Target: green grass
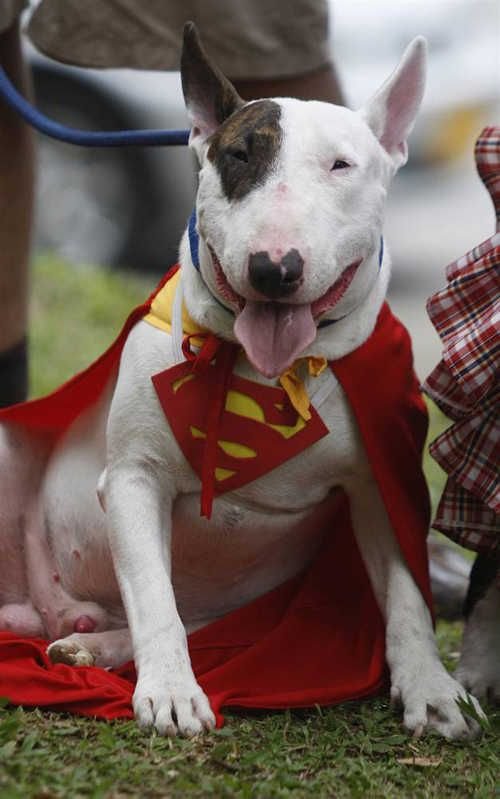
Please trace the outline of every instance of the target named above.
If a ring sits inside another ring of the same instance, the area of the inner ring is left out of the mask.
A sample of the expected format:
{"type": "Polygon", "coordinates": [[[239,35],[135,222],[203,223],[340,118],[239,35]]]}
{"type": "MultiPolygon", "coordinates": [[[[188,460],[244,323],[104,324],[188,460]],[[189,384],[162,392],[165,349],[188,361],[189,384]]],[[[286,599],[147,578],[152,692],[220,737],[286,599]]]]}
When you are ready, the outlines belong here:
{"type": "MultiPolygon", "coordinates": [[[[255,798],[362,797],[367,799],[471,797],[478,799],[500,798],[499,753],[500,712],[490,709],[491,728],[473,743],[446,742],[433,735],[417,741],[404,735],[399,714],[390,709],[386,697],[326,709],[297,713],[228,714],[225,728],[199,740],[166,740],[137,729],[133,722],[104,722],[12,708],[0,703],[0,799],[83,797],[118,799],[125,797],[228,797],[255,798]]],[[[155,281],[89,268],[76,269],[46,257],[37,261],[34,273],[31,347],[33,396],[48,391],[100,353],[115,336],[130,308],[147,296],[155,281]]],[[[460,624],[438,623],[439,647],[449,669],[455,664],[461,631],[460,624]]],[[[439,494],[442,476],[429,460],[425,466],[435,495],[439,494]]],[[[433,432],[445,423],[432,409],[433,432]]]]}
{"type": "MultiPolygon", "coordinates": [[[[385,697],[368,701],[298,713],[227,714],[225,728],[195,740],[167,740],[139,730],[133,722],[105,722],[11,708],[0,709],[0,796],[4,799],[68,797],[116,798],[121,797],[235,797],[248,798],[365,797],[376,799],[471,797],[485,799],[498,795],[499,780],[498,737],[500,730],[500,714],[491,714],[491,727],[480,740],[470,743],[446,742],[433,735],[417,740],[408,737],[401,729],[399,715],[391,710],[385,697]]],[[[455,637],[455,630],[439,631],[444,650],[455,637]]]]}
{"type": "Polygon", "coordinates": [[[48,256],[37,258],[33,274],[30,335],[30,352],[31,362],[30,379],[32,396],[43,395],[86,366],[110,344],[121,327],[131,309],[145,300],[155,285],[157,279],[120,274],[114,271],[90,266],[74,267],[48,256]]]}

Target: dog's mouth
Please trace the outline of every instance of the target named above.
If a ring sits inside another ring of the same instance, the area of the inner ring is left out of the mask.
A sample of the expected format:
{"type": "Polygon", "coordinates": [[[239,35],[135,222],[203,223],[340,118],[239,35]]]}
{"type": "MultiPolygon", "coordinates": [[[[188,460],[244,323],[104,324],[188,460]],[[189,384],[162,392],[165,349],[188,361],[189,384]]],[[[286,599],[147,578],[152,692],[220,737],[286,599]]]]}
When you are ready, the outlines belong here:
{"type": "Polygon", "coordinates": [[[229,283],[215,252],[209,247],[214,268],[215,285],[220,298],[232,308],[236,315],[234,333],[244,349],[248,358],[257,371],[266,377],[271,378],[278,376],[288,369],[296,359],[316,339],[319,317],[331,310],[338,304],[348,289],[363,259],[356,261],[347,266],[337,280],[321,297],[309,304],[299,304],[282,301],[249,300],[236,292],[229,283]]]}

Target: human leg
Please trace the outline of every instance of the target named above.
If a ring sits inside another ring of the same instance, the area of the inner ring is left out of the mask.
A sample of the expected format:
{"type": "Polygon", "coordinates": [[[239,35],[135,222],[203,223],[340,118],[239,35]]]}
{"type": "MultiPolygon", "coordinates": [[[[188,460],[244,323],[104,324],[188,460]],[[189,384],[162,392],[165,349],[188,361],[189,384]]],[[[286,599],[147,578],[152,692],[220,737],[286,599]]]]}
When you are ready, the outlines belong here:
{"type": "MultiPolygon", "coordinates": [[[[0,103],[0,407],[25,399],[27,391],[27,366],[26,335],[28,311],[28,294],[30,239],[33,211],[34,158],[32,133],[18,116],[5,103],[0,103]]],[[[0,34],[0,63],[23,94],[29,90],[29,75],[22,56],[18,20],[0,34]]]]}

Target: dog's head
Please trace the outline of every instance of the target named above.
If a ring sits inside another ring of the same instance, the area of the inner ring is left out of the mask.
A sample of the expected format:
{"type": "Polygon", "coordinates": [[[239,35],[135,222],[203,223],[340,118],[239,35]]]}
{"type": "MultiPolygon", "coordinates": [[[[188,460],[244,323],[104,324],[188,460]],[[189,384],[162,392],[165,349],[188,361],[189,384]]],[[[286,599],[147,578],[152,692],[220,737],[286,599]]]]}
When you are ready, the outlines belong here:
{"type": "Polygon", "coordinates": [[[412,127],[423,94],[426,42],[418,37],[409,46],[396,70],[363,109],[356,112],[331,104],[285,98],[244,102],[231,84],[204,53],[192,22],[185,25],[181,70],[183,89],[191,125],[190,146],[196,151],[200,164],[196,217],[200,239],[200,273],[206,288],[235,316],[234,332],[257,371],[270,378],[282,373],[316,338],[318,326],[327,320],[343,318],[361,303],[377,281],[383,215],[387,188],[394,173],[407,159],[406,139],[412,127]]]}

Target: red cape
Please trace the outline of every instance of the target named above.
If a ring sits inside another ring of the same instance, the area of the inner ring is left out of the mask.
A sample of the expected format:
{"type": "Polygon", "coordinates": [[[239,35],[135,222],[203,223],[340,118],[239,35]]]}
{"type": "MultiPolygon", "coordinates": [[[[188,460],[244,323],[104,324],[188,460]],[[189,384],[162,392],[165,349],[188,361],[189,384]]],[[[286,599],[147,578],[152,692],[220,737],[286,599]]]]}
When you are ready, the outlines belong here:
{"type": "MultiPolygon", "coordinates": [[[[244,607],[188,637],[194,671],[221,723],[220,707],[279,708],[332,704],[377,693],[386,682],[384,625],[351,529],[347,498],[342,497],[320,553],[304,573],[244,607]]],[[[421,467],[421,456],[427,428],[426,412],[413,371],[410,339],[405,329],[384,304],[373,334],[362,346],[330,365],[347,395],[356,418],[374,474],[405,559],[429,606],[431,602],[426,543],[429,520],[428,494],[421,467]]],[[[116,671],[50,663],[45,653],[46,641],[22,639],[9,632],[0,632],[0,694],[16,704],[41,707],[105,718],[131,718],[135,672],[131,662],[116,671]]],[[[97,399],[118,359],[129,331],[148,311],[152,298],[132,312],[117,340],[96,362],[47,397],[0,410],[0,419],[52,432],[55,440],[82,410],[97,399]]]]}

